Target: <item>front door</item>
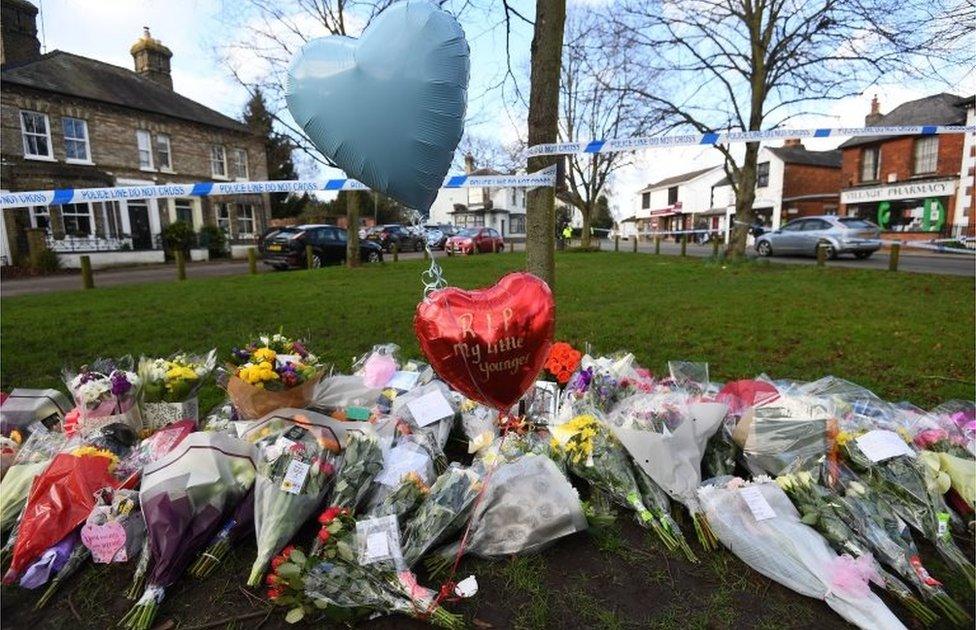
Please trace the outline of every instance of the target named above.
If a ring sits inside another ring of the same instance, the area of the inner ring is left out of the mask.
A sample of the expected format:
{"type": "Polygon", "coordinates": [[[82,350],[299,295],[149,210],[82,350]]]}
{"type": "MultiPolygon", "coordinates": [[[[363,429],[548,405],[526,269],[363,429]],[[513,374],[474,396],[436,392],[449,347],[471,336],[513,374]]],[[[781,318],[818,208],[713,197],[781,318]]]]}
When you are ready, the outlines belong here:
{"type": "Polygon", "coordinates": [[[147,250],[152,249],[153,244],[148,211],[148,205],[143,201],[129,201],[127,204],[130,228],[132,240],[132,246],[134,250],[147,250]]]}

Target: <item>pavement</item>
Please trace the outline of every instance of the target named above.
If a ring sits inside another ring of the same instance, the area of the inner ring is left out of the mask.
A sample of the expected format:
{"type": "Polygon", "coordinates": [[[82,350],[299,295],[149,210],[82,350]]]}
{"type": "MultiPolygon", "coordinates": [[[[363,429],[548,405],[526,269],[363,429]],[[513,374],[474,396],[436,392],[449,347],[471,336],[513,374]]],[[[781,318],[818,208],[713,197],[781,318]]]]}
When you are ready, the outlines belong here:
{"type": "MultiPolygon", "coordinates": [[[[918,251],[918,254],[905,247],[901,254],[898,271],[976,277],[976,257],[970,254],[943,254],[918,251]]],[[[105,287],[152,282],[173,281],[176,276],[175,264],[161,264],[94,271],[95,287],[105,287]]],[[[0,285],[0,297],[61,292],[81,289],[81,277],[79,273],[65,274],[3,281],[0,285]]],[[[248,264],[245,260],[187,263],[187,278],[199,278],[241,275],[248,273],[248,264]]],[[[858,260],[847,256],[828,261],[826,266],[886,270],[888,266],[888,254],[882,250],[867,260],[858,260]]],[[[702,258],[712,256],[712,245],[688,244],[687,256],[702,258]]],[[[772,263],[814,265],[817,261],[811,257],[772,257],[772,263]]],[[[661,241],[661,255],[680,256],[680,244],[661,241]]],[[[653,254],[654,243],[640,242],[637,251],[643,254],[653,254]]],[[[399,255],[402,260],[420,259],[423,253],[405,253],[399,255]]],[[[620,241],[620,252],[631,252],[633,246],[631,241],[620,241]]],[[[258,273],[269,273],[269,268],[259,262],[258,273]]],[[[524,243],[513,243],[515,251],[524,251],[524,243]]],[[[604,249],[612,249],[613,242],[604,240],[602,244],[604,249]]],[[[747,254],[753,258],[757,255],[750,249],[747,254]]],[[[387,255],[387,262],[393,258],[387,255]]]]}

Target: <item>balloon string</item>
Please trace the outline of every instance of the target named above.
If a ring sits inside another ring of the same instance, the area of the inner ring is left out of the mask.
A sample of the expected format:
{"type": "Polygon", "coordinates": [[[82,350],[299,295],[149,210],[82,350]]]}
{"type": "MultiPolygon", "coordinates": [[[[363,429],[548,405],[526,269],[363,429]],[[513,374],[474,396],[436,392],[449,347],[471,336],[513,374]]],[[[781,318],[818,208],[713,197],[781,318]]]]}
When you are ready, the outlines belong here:
{"type": "MultiPolygon", "coordinates": [[[[427,298],[432,292],[447,286],[447,283],[443,276],[443,272],[434,255],[424,231],[424,248],[430,263],[429,268],[421,273],[421,278],[423,286],[423,298],[427,298]]],[[[415,211],[411,218],[411,226],[416,230],[421,231],[421,221],[423,217],[420,213],[415,211]]]]}

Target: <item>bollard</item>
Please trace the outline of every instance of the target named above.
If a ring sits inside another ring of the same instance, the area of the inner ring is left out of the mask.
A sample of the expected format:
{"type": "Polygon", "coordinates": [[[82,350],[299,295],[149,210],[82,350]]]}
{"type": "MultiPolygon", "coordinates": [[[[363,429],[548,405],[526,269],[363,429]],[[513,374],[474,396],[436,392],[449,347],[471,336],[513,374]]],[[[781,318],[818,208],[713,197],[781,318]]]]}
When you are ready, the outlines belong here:
{"type": "Polygon", "coordinates": [[[84,289],[93,289],[94,287],[93,275],[91,265],[90,256],[86,255],[82,255],[80,258],[81,271],[84,289]]]}
{"type": "Polygon", "coordinates": [[[717,238],[712,242],[712,247],[713,251],[712,253],[713,257],[717,259],[719,255],[719,242],[717,238]]]}
{"type": "Polygon", "coordinates": [[[660,250],[661,238],[662,237],[658,236],[656,237],[655,238],[655,248],[654,252],[657,256],[658,255],[660,254],[660,250]]]}
{"type": "Polygon", "coordinates": [[[619,252],[619,243],[620,239],[619,235],[615,236],[614,243],[614,250],[615,252],[619,252]]]}
{"type": "Polygon", "coordinates": [[[247,251],[248,264],[249,268],[249,273],[253,275],[257,274],[257,255],[256,248],[250,246],[247,251]]]}
{"type": "Polygon", "coordinates": [[[186,266],[184,252],[181,250],[174,250],[174,255],[177,271],[177,279],[181,281],[186,280],[186,266]]]}
{"type": "Polygon", "coordinates": [[[393,261],[394,263],[398,262],[398,260],[399,248],[397,243],[393,243],[391,246],[391,249],[393,257],[393,261]]]}
{"type": "Polygon", "coordinates": [[[828,243],[820,243],[817,248],[817,267],[824,267],[826,262],[827,255],[827,251],[828,243]]]}
{"type": "Polygon", "coordinates": [[[900,243],[893,243],[890,248],[889,261],[889,265],[888,267],[889,271],[897,271],[899,262],[900,254],[900,243]]]}
{"type": "Polygon", "coordinates": [[[305,247],[305,253],[306,257],[307,269],[312,270],[314,267],[314,256],[313,249],[312,245],[308,244],[305,247]]]}
{"type": "Polygon", "coordinates": [[[687,235],[685,234],[686,235],[682,235],[681,244],[681,249],[680,254],[683,258],[684,257],[686,256],[687,244],[687,235]]]}
{"type": "Polygon", "coordinates": [[[634,236],[632,246],[633,244],[633,252],[637,254],[638,248],[638,242],[639,238],[638,236],[634,236]]]}

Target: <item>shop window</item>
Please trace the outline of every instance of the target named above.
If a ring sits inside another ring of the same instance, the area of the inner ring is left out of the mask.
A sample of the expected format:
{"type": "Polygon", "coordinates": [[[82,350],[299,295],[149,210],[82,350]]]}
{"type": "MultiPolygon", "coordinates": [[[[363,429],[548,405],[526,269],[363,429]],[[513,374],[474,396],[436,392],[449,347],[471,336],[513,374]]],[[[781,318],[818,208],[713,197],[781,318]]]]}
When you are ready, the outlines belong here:
{"type": "Polygon", "coordinates": [[[757,164],[757,171],[756,188],[764,188],[768,186],[769,182],[770,163],[768,161],[757,164]]]}
{"type": "Polygon", "coordinates": [[[870,147],[862,150],[861,159],[861,182],[866,182],[877,181],[879,178],[879,147],[870,147]]]}
{"type": "Polygon", "coordinates": [[[90,162],[90,156],[87,127],[86,121],[76,118],[64,117],[62,121],[63,130],[66,154],[66,160],[70,162],[90,162]]]}
{"type": "Polygon", "coordinates": [[[89,204],[85,203],[75,203],[73,204],[64,204],[60,206],[63,225],[65,234],[73,236],[85,236],[94,235],[92,215],[89,204]]]}
{"type": "Polygon", "coordinates": [[[53,159],[51,148],[50,129],[47,115],[40,113],[28,111],[20,111],[24,156],[30,158],[53,159]]]}
{"type": "Polygon", "coordinates": [[[934,173],[937,169],[938,145],[939,140],[937,136],[927,136],[915,140],[914,145],[914,168],[913,173],[917,175],[922,174],[934,173]]]}

